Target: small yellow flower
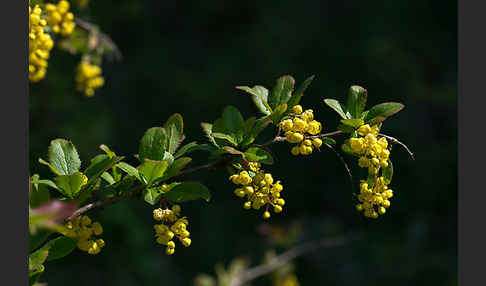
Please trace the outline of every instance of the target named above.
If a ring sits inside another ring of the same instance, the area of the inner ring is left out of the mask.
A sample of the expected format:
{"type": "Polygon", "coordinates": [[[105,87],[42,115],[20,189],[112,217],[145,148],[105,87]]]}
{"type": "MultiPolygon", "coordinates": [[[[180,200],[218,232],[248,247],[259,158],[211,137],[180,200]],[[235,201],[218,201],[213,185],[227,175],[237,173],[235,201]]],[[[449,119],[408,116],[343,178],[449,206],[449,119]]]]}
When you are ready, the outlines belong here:
{"type": "Polygon", "coordinates": [[[312,144],[317,148],[321,147],[323,142],[322,141],[320,138],[316,138],[312,139],[312,144]]]}
{"type": "Polygon", "coordinates": [[[263,218],[266,219],[270,218],[271,214],[270,216],[270,212],[266,211],[265,211],[263,215],[263,218]]]}
{"type": "Polygon", "coordinates": [[[292,109],[292,110],[296,115],[300,115],[303,111],[303,109],[301,105],[295,105],[292,109]]]}

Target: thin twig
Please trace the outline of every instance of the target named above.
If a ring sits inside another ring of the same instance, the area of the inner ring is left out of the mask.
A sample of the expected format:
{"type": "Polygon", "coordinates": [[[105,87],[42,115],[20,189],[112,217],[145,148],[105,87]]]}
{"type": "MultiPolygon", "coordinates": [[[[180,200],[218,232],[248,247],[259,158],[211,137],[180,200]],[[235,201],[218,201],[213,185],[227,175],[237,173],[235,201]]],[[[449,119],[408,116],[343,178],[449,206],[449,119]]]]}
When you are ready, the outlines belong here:
{"type": "Polygon", "coordinates": [[[230,282],[229,286],[239,286],[245,283],[272,272],[299,256],[316,250],[320,248],[327,248],[341,246],[353,240],[358,239],[358,236],[339,236],[341,237],[330,238],[309,242],[296,246],[274,258],[269,262],[265,264],[251,268],[238,275],[230,282]]]}
{"type": "Polygon", "coordinates": [[[76,24],[76,25],[92,34],[99,36],[99,38],[111,48],[112,52],[115,57],[115,59],[119,61],[123,58],[122,54],[117,46],[109,36],[101,32],[98,27],[86,21],[76,17],[74,20],[76,24]]]}
{"type": "Polygon", "coordinates": [[[391,141],[392,144],[398,144],[402,146],[408,153],[412,159],[413,160],[415,160],[414,155],[411,151],[404,143],[393,137],[380,133],[378,135],[382,136],[386,138],[391,141]]]}

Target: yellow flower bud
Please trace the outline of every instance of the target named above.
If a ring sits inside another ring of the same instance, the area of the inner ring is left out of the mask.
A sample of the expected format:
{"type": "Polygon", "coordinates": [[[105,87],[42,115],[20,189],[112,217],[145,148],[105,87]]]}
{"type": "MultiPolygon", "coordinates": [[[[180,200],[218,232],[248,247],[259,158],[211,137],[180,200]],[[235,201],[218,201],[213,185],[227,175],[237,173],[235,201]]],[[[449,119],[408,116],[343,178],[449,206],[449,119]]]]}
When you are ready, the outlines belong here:
{"type": "Polygon", "coordinates": [[[100,248],[104,247],[105,243],[103,239],[97,239],[96,242],[100,248]]]}
{"type": "Polygon", "coordinates": [[[247,210],[251,208],[252,205],[250,201],[246,201],[248,202],[245,202],[243,206],[245,210],[246,208],[247,210]]]}
{"type": "Polygon", "coordinates": [[[371,132],[371,129],[369,125],[367,124],[360,126],[358,130],[358,135],[362,136],[366,136],[367,134],[371,132]]]}
{"type": "Polygon", "coordinates": [[[173,241],[169,241],[167,244],[167,247],[171,248],[175,248],[175,243],[173,241]]]}
{"type": "Polygon", "coordinates": [[[350,138],[349,140],[350,146],[353,151],[358,154],[361,154],[363,151],[364,143],[362,138],[350,138]]]}
{"type": "Polygon", "coordinates": [[[244,197],[245,195],[245,191],[241,188],[237,188],[236,190],[235,188],[234,194],[239,197],[244,197]]]}
{"type": "Polygon", "coordinates": [[[269,213],[271,212],[265,211],[263,215],[263,218],[266,219],[270,218],[271,214],[269,213]]]}
{"type": "Polygon", "coordinates": [[[293,127],[294,131],[297,131],[302,132],[306,130],[307,124],[305,121],[299,118],[294,118],[293,121],[293,127]]]}
{"type": "Polygon", "coordinates": [[[312,141],[313,145],[317,148],[321,147],[322,143],[323,143],[321,139],[319,138],[314,138],[312,141]]]}
{"type": "Polygon", "coordinates": [[[92,228],[95,235],[101,235],[103,231],[103,229],[100,223],[99,222],[95,222],[92,224],[92,228]]]}
{"type": "Polygon", "coordinates": [[[303,111],[303,109],[301,105],[295,105],[292,109],[292,110],[296,115],[300,115],[303,111]]]}
{"type": "Polygon", "coordinates": [[[166,247],[165,253],[168,255],[173,255],[175,251],[175,249],[173,248],[166,247]]]}
{"type": "Polygon", "coordinates": [[[285,120],[280,123],[280,126],[284,132],[287,131],[289,131],[293,129],[293,124],[292,120],[288,119],[285,120]]]}
{"type": "Polygon", "coordinates": [[[189,238],[185,238],[181,241],[182,243],[185,247],[189,247],[191,243],[191,239],[189,238]]]}
{"type": "Polygon", "coordinates": [[[245,193],[249,195],[251,195],[255,192],[254,191],[253,187],[249,186],[246,186],[243,188],[245,193]]]}
{"type": "Polygon", "coordinates": [[[292,146],[291,153],[291,154],[296,156],[300,154],[299,148],[298,146],[294,146],[293,148],[292,146]]]}
{"type": "Polygon", "coordinates": [[[386,199],[385,199],[382,204],[385,208],[391,207],[390,206],[390,201],[386,199]]]}
{"type": "Polygon", "coordinates": [[[279,205],[275,205],[274,207],[274,211],[275,213],[279,213],[282,212],[283,208],[279,205]]]}
{"type": "Polygon", "coordinates": [[[270,185],[271,184],[273,183],[273,178],[271,174],[270,173],[266,173],[264,178],[265,182],[270,185]]]}

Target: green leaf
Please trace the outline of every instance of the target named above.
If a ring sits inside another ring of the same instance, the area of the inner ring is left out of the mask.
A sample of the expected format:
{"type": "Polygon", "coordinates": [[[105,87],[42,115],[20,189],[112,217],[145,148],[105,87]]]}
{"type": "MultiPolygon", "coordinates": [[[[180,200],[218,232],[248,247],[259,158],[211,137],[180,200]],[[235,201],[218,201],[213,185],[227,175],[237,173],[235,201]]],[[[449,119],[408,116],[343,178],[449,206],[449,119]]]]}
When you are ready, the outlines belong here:
{"type": "Polygon", "coordinates": [[[41,184],[44,185],[51,187],[55,189],[58,189],[57,185],[52,181],[47,179],[39,180],[34,178],[34,175],[32,179],[32,183],[35,185],[41,184]]]}
{"type": "Polygon", "coordinates": [[[53,232],[47,229],[39,229],[34,233],[29,233],[29,252],[39,247],[40,246],[46,241],[50,234],[54,233],[53,232]]]}
{"type": "MultiPolygon", "coordinates": [[[[167,151],[173,155],[176,151],[183,139],[183,119],[180,114],[176,113],[171,116],[163,126],[166,132],[168,142],[167,151]]],[[[158,160],[157,158],[152,160],[158,160]]],[[[153,158],[148,158],[151,159],[153,158]]]]}
{"type": "Polygon", "coordinates": [[[173,188],[167,193],[163,196],[168,200],[179,203],[193,200],[202,199],[209,201],[210,199],[210,194],[208,189],[203,185],[197,182],[184,182],[179,184],[173,188]]]}
{"type": "Polygon", "coordinates": [[[238,144],[235,138],[228,134],[221,133],[217,132],[213,133],[212,132],[212,137],[225,140],[235,146],[239,145],[238,144]]]}
{"type": "Polygon", "coordinates": [[[177,158],[182,156],[187,152],[198,145],[196,141],[193,141],[183,146],[174,154],[174,158],[177,159],[177,158]]]}
{"type": "Polygon", "coordinates": [[[362,119],[364,119],[367,115],[369,112],[370,111],[366,111],[362,112],[362,113],[360,117],[362,119]]]}
{"type": "Polygon", "coordinates": [[[144,200],[148,203],[152,205],[154,205],[159,202],[160,198],[166,193],[170,191],[175,186],[181,184],[177,182],[175,182],[168,185],[166,190],[164,193],[162,186],[159,186],[152,188],[145,189],[143,193],[144,200]]]}
{"type": "Polygon", "coordinates": [[[348,125],[340,124],[339,124],[337,129],[345,133],[351,133],[355,131],[356,130],[352,127],[348,125]]]}
{"type": "Polygon", "coordinates": [[[384,103],[376,105],[371,108],[366,115],[364,119],[365,122],[373,125],[381,122],[392,115],[400,111],[404,108],[404,105],[400,103],[392,102],[386,102],[388,103],[384,103]]]}
{"type": "Polygon", "coordinates": [[[29,271],[32,271],[38,269],[46,260],[49,254],[49,251],[43,248],[42,248],[38,250],[29,255],[28,262],[29,260],[29,271]]]}
{"type": "Polygon", "coordinates": [[[146,159],[145,158],[145,162],[140,166],[138,168],[139,173],[147,180],[147,185],[149,185],[155,180],[163,176],[168,166],[168,165],[167,161],[157,161],[146,159]]]}
{"type": "Polygon", "coordinates": [[[292,93],[294,89],[295,84],[295,80],[292,76],[288,75],[283,77],[283,88],[281,91],[281,93],[279,105],[283,104],[287,104],[287,103],[292,96],[292,93]]]}
{"type": "Polygon", "coordinates": [[[373,174],[368,174],[367,180],[368,188],[371,189],[374,187],[376,179],[376,174],[372,173],[373,174]]]}
{"type": "Polygon", "coordinates": [[[168,145],[168,140],[165,128],[159,127],[153,127],[148,129],[145,134],[142,138],[139,147],[139,160],[144,163],[144,159],[157,160],[163,160],[164,154],[166,150],[166,146],[168,145]]]}
{"type": "Polygon", "coordinates": [[[125,157],[116,156],[112,158],[105,154],[100,154],[93,158],[90,165],[85,171],[85,174],[88,178],[88,183],[82,187],[78,199],[77,198],[78,203],[81,203],[88,198],[89,198],[92,192],[97,186],[99,182],[99,177],[105,172],[111,168],[125,157]]]}
{"type": "Polygon", "coordinates": [[[103,172],[105,173],[102,173],[101,178],[105,180],[109,185],[116,183],[115,179],[107,172],[103,172]]]}
{"type": "Polygon", "coordinates": [[[95,180],[99,177],[106,171],[113,167],[117,162],[121,161],[124,157],[120,157],[116,156],[111,158],[107,155],[103,154],[99,154],[101,155],[98,155],[92,159],[90,164],[87,169],[86,167],[85,174],[88,178],[88,184],[92,183],[95,180]]]}
{"type": "Polygon", "coordinates": [[[56,183],[58,187],[62,190],[62,194],[69,198],[75,198],[81,189],[85,182],[84,181],[84,177],[83,173],[79,172],[77,172],[70,175],[63,175],[56,177],[56,183]]]}
{"type": "Polygon", "coordinates": [[[159,187],[149,188],[145,189],[143,192],[143,197],[146,202],[152,205],[154,205],[159,202],[160,199],[163,194],[163,193],[160,186],[159,187]]]}
{"type": "Polygon", "coordinates": [[[239,155],[244,156],[243,152],[240,151],[232,147],[228,146],[225,146],[221,149],[223,149],[228,153],[235,155],[239,155]]]}
{"type": "Polygon", "coordinates": [[[355,85],[350,87],[347,102],[347,109],[349,112],[352,118],[360,118],[363,111],[365,107],[367,99],[367,90],[360,86],[355,85]]]}
{"type": "Polygon", "coordinates": [[[364,124],[364,123],[363,119],[342,119],[341,122],[343,124],[351,127],[355,129],[359,127],[364,124]]]}
{"type": "Polygon", "coordinates": [[[265,164],[271,164],[275,163],[271,155],[265,150],[261,148],[257,147],[251,147],[253,148],[249,148],[244,154],[246,158],[251,161],[254,161],[259,162],[265,164]]]}
{"type": "Polygon", "coordinates": [[[219,146],[216,142],[213,136],[212,135],[212,129],[213,125],[209,123],[205,123],[203,122],[202,121],[201,126],[207,137],[210,141],[214,145],[217,147],[219,147],[219,146]]]}
{"type": "Polygon", "coordinates": [[[167,165],[171,165],[174,161],[174,158],[172,154],[166,151],[164,154],[163,161],[165,161],[169,164],[167,165]]]}
{"type": "Polygon", "coordinates": [[[81,165],[81,161],[74,145],[69,141],[62,139],[54,139],[51,143],[48,149],[48,153],[49,163],[63,175],[68,175],[78,171],[81,165]]]}
{"type": "MultiPolygon", "coordinates": [[[[126,175],[123,179],[119,181],[114,184],[105,187],[106,192],[109,194],[114,194],[123,195],[128,193],[132,191],[132,187],[135,181],[135,177],[130,175],[126,175]]],[[[137,178],[137,179],[141,181],[141,179],[137,178]]]]}
{"type": "Polygon", "coordinates": [[[32,286],[34,285],[40,276],[44,271],[45,269],[44,265],[40,265],[36,270],[33,270],[29,272],[29,285],[32,286]]]}
{"type": "Polygon", "coordinates": [[[336,145],[336,141],[333,139],[329,137],[323,137],[321,138],[323,142],[323,143],[328,144],[334,146],[336,145]]]}
{"type": "Polygon", "coordinates": [[[382,175],[384,178],[386,184],[390,184],[392,180],[393,172],[393,165],[390,159],[388,159],[388,166],[382,170],[382,175]]]}
{"type": "Polygon", "coordinates": [[[223,112],[223,120],[225,128],[229,131],[235,134],[241,130],[244,130],[245,123],[243,118],[240,112],[236,107],[232,106],[226,106],[223,112]]]}
{"type": "Polygon", "coordinates": [[[324,99],[324,102],[335,111],[344,119],[350,119],[350,116],[347,115],[346,107],[339,102],[338,100],[332,99],[326,98],[328,99],[324,99]]]}
{"type": "Polygon", "coordinates": [[[52,172],[57,175],[62,175],[60,171],[56,169],[56,168],[46,161],[44,159],[40,158],[39,157],[38,162],[49,167],[52,172]]]}
{"type": "Polygon", "coordinates": [[[103,144],[101,146],[100,144],[100,149],[102,150],[111,158],[117,155],[112,151],[110,149],[107,145],[103,144]]]}
{"type": "Polygon", "coordinates": [[[187,150],[184,154],[187,154],[192,153],[192,152],[201,150],[202,151],[206,151],[211,152],[218,149],[215,146],[207,144],[199,144],[195,146],[193,146],[187,150]]]}
{"type": "Polygon", "coordinates": [[[134,177],[140,180],[139,173],[139,172],[136,168],[132,166],[127,163],[123,162],[119,162],[121,163],[116,164],[116,166],[125,172],[129,175],[134,177]]]}
{"type": "Polygon", "coordinates": [[[257,85],[252,88],[250,88],[246,86],[237,86],[236,89],[242,90],[252,95],[252,99],[259,111],[266,115],[270,115],[272,112],[272,110],[267,101],[268,99],[268,91],[265,87],[257,85]]]}
{"type": "Polygon", "coordinates": [[[69,254],[75,249],[77,244],[76,240],[63,236],[61,236],[50,241],[44,246],[40,249],[47,248],[49,249],[49,254],[46,261],[50,261],[55,260],[64,257],[69,254]]]}
{"type": "Polygon", "coordinates": [[[167,179],[171,177],[176,174],[188,164],[193,160],[189,157],[183,157],[174,161],[168,168],[168,169],[164,175],[164,179],[167,179]]]}
{"type": "Polygon", "coordinates": [[[272,91],[268,100],[269,105],[273,108],[277,107],[278,106],[282,103],[287,103],[287,102],[290,98],[294,87],[295,81],[293,77],[289,75],[285,75],[276,80],[276,84],[272,90],[272,91]]]}
{"type": "Polygon", "coordinates": [[[273,113],[270,116],[270,118],[275,125],[278,125],[282,117],[287,109],[287,104],[282,104],[280,105],[274,109],[273,113]]]}
{"type": "Polygon", "coordinates": [[[292,109],[291,108],[299,103],[305,91],[311,83],[315,77],[313,74],[312,76],[308,77],[297,89],[290,98],[287,103],[288,105],[288,110],[292,109]]]}
{"type": "Polygon", "coordinates": [[[256,117],[252,117],[248,118],[245,122],[244,127],[244,134],[248,134],[252,129],[255,124],[256,120],[256,117]]]}
{"type": "Polygon", "coordinates": [[[241,144],[243,148],[244,147],[245,147],[254,142],[254,141],[259,134],[272,122],[270,118],[268,117],[264,117],[257,119],[253,128],[246,135],[244,139],[241,144]]]}

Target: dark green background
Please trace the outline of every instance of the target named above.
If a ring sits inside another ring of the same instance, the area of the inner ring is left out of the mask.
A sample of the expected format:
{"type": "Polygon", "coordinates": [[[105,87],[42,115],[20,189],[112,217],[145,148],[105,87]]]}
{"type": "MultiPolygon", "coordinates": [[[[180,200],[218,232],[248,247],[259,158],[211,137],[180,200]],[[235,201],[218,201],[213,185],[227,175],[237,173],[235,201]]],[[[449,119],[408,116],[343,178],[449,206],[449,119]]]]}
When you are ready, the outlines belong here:
{"type": "MultiPolygon", "coordinates": [[[[417,156],[413,162],[399,146],[394,148],[391,157],[396,168],[392,187],[395,193],[389,213],[377,220],[366,219],[354,210],[350,184],[342,164],[328,148],[309,157],[292,157],[287,143],[272,147],[277,156],[277,164],[266,169],[283,181],[287,204],[282,214],[272,216],[272,225],[284,225],[296,219],[303,223],[302,241],[353,231],[364,233],[364,239],[341,248],[322,250],[296,260],[296,272],[303,285],[457,285],[456,195],[457,174],[457,56],[456,1],[284,1],[157,1],[112,0],[108,1],[90,1],[89,9],[76,15],[99,24],[119,46],[124,56],[123,62],[105,62],[103,68],[107,84],[91,99],[75,92],[74,71],[79,59],[57,50],[53,52],[46,80],[30,86],[30,171],[48,177],[48,170],[36,162],[39,156],[45,157],[50,140],[60,137],[70,139],[77,147],[85,166],[91,157],[101,152],[98,147],[102,142],[134,164],[140,138],[148,127],[160,125],[173,113],[180,112],[184,117],[187,141],[206,142],[199,123],[216,119],[227,104],[236,105],[246,118],[258,114],[249,97],[235,90],[233,86],[261,84],[270,88],[279,76],[291,73],[299,83],[312,74],[316,75],[301,104],[312,109],[327,131],[334,131],[339,119],[321,100],[326,97],[344,100],[349,86],[357,84],[369,89],[369,105],[387,101],[398,101],[407,105],[403,111],[386,121],[382,130],[407,143],[417,156]]],[[[192,243],[190,249],[177,246],[175,256],[167,257],[153,237],[151,206],[139,201],[127,201],[91,214],[106,228],[103,237],[108,244],[95,258],[77,250],[69,257],[46,264],[46,272],[42,279],[52,285],[190,285],[198,272],[214,273],[214,263],[227,263],[236,256],[249,256],[257,264],[269,246],[256,228],[263,222],[260,212],[242,210],[242,200],[234,196],[226,173],[222,171],[188,176],[190,180],[202,180],[213,193],[212,202],[196,201],[182,205],[183,213],[189,217],[192,243]]],[[[355,182],[364,175],[352,158],[344,157],[353,167],[355,182]]],[[[206,153],[195,155],[193,166],[204,163],[206,153]]],[[[264,277],[256,281],[254,285],[270,285],[264,277]]]]}

